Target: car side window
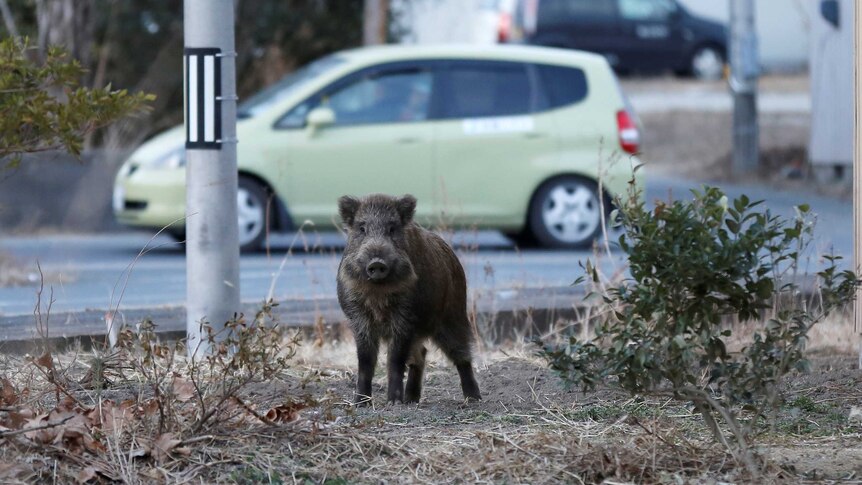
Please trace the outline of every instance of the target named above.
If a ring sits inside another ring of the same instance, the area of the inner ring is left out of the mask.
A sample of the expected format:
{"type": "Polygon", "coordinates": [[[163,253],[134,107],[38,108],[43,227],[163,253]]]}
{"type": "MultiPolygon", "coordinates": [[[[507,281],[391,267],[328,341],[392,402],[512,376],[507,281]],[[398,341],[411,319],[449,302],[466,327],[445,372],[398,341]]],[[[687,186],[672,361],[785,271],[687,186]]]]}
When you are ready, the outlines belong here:
{"type": "Polygon", "coordinates": [[[623,18],[627,20],[638,21],[667,21],[676,9],[676,5],[670,0],[618,0],[620,13],[623,18]]]}
{"type": "Polygon", "coordinates": [[[506,116],[531,113],[534,109],[536,93],[533,92],[525,64],[501,62],[471,62],[466,64],[456,63],[448,68],[442,91],[442,103],[440,107],[440,119],[506,116]]]}
{"type": "Polygon", "coordinates": [[[275,127],[279,129],[294,129],[303,128],[306,123],[306,117],[311,110],[319,104],[319,96],[315,96],[308,99],[296,106],[292,109],[280,119],[276,123],[275,127]]]}
{"type": "Polygon", "coordinates": [[[587,97],[588,91],[587,79],[583,70],[578,68],[552,65],[534,64],[543,88],[546,100],[545,109],[551,109],[571,105],[583,100],[587,97]]]}
{"type": "Polygon", "coordinates": [[[432,86],[432,73],[426,70],[413,69],[372,74],[357,79],[353,82],[323,97],[321,104],[329,107],[335,112],[335,125],[346,125],[419,121],[427,120],[432,86]]]}
{"type": "Polygon", "coordinates": [[[538,23],[542,25],[547,25],[573,22],[582,22],[586,20],[612,20],[616,13],[614,2],[616,0],[542,0],[539,6],[538,23]]]}

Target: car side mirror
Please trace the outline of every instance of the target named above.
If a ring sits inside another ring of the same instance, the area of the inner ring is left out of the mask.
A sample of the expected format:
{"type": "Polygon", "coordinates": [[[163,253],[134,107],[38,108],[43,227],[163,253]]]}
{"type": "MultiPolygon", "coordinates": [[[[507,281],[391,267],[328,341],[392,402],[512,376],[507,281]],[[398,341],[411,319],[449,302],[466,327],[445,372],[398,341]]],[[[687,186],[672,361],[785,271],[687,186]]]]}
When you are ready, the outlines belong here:
{"type": "Polygon", "coordinates": [[[327,126],[335,124],[336,118],[335,113],[331,108],[324,106],[320,106],[310,111],[306,117],[306,124],[310,130],[315,131],[327,126]]]}

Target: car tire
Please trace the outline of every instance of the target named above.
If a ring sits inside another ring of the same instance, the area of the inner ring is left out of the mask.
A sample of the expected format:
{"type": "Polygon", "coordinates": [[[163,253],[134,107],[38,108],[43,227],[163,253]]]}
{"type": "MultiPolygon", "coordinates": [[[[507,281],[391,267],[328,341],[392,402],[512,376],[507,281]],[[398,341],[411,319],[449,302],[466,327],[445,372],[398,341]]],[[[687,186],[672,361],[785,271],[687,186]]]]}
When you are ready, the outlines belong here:
{"type": "Polygon", "coordinates": [[[542,247],[564,249],[588,249],[601,234],[602,206],[596,183],[590,180],[575,176],[561,176],[550,180],[541,185],[533,197],[529,210],[529,226],[534,237],[542,247]]]}
{"type": "Polygon", "coordinates": [[[181,227],[177,228],[171,227],[167,229],[166,228],[165,233],[171,237],[177,244],[181,246],[185,244],[186,234],[185,227],[181,227]]]}
{"type": "Polygon", "coordinates": [[[526,228],[518,232],[508,232],[504,234],[507,238],[511,240],[518,249],[530,249],[538,246],[538,242],[529,228],[526,228]]]}
{"type": "Polygon", "coordinates": [[[704,45],[697,48],[692,54],[689,59],[688,68],[689,73],[697,79],[705,81],[714,81],[722,79],[724,72],[725,60],[724,55],[717,47],[710,45],[704,45]]]}
{"type": "Polygon", "coordinates": [[[268,190],[256,181],[250,178],[241,176],[239,179],[237,197],[237,209],[240,250],[244,252],[254,251],[261,248],[268,232],[267,209],[266,209],[269,197],[268,190]]]}

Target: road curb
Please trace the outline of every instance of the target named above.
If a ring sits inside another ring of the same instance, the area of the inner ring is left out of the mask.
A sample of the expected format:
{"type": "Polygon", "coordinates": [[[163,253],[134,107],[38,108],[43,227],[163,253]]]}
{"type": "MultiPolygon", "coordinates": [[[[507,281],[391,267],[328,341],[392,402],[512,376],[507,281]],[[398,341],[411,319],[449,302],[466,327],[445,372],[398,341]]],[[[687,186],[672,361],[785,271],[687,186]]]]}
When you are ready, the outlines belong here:
{"type": "MultiPolygon", "coordinates": [[[[497,341],[528,338],[546,331],[553,323],[575,319],[583,308],[584,289],[576,287],[504,289],[471,292],[467,307],[480,329],[490,331],[497,341]]],[[[49,343],[57,350],[81,345],[86,348],[106,341],[106,310],[87,310],[83,311],[53,314],[47,317],[49,343]]],[[[281,300],[273,309],[273,315],[282,327],[311,329],[319,325],[335,329],[347,321],[335,298],[281,300]]],[[[184,338],[186,312],[183,306],[125,309],[116,312],[115,321],[126,326],[134,326],[145,320],[151,320],[156,326],[157,333],[171,339],[184,338]]],[[[36,331],[36,315],[19,315],[0,318],[0,352],[17,354],[30,353],[41,346],[42,340],[36,331]]],[[[247,317],[254,316],[262,307],[264,302],[254,303],[247,302],[242,305],[242,313],[247,317]]]]}

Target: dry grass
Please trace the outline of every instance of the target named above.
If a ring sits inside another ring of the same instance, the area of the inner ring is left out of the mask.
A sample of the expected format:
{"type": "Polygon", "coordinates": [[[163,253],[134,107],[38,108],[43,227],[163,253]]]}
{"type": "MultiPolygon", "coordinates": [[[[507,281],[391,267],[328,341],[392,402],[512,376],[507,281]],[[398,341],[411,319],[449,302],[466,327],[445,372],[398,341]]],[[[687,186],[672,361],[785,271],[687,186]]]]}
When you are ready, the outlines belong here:
{"type": "MultiPolygon", "coordinates": [[[[188,386],[188,363],[183,352],[158,357],[160,375],[165,376],[163,410],[169,417],[161,429],[153,377],[130,364],[131,354],[115,361],[84,352],[55,355],[47,373],[45,360],[0,356],[0,368],[7,380],[0,395],[0,481],[12,483],[83,481],[137,483],[620,483],[783,483],[802,482],[824,450],[838,449],[851,455],[826,473],[832,479],[847,477],[862,459],[858,444],[861,428],[845,421],[827,434],[776,433],[766,444],[763,476],[752,478],[722,450],[712,444],[699,419],[688,409],[669,400],[634,399],[607,389],[585,395],[562,386],[527,343],[488,350],[477,357],[478,376],[485,400],[479,403],[462,403],[455,372],[436,351],[430,357],[423,403],[417,406],[386,405],[380,396],[386,380],[382,367],[377,370],[373,407],[356,409],[347,403],[352,395],[355,349],[348,338],[301,345],[289,364],[264,379],[261,375],[242,386],[217,419],[198,429],[193,425],[200,414],[196,395],[188,386]],[[40,430],[17,426],[12,421],[28,410],[27,423],[50,412],[42,427],[71,416],[72,421],[40,430]],[[92,377],[96,365],[109,366],[103,388],[93,388],[92,377]],[[796,469],[776,465],[791,457],[796,469]]],[[[826,395],[811,393],[830,387],[801,379],[793,393],[811,406],[802,416],[816,422],[834,397],[857,399],[862,376],[844,366],[840,370],[846,382],[826,395]]],[[[224,377],[207,373],[216,381],[224,377]]]]}

